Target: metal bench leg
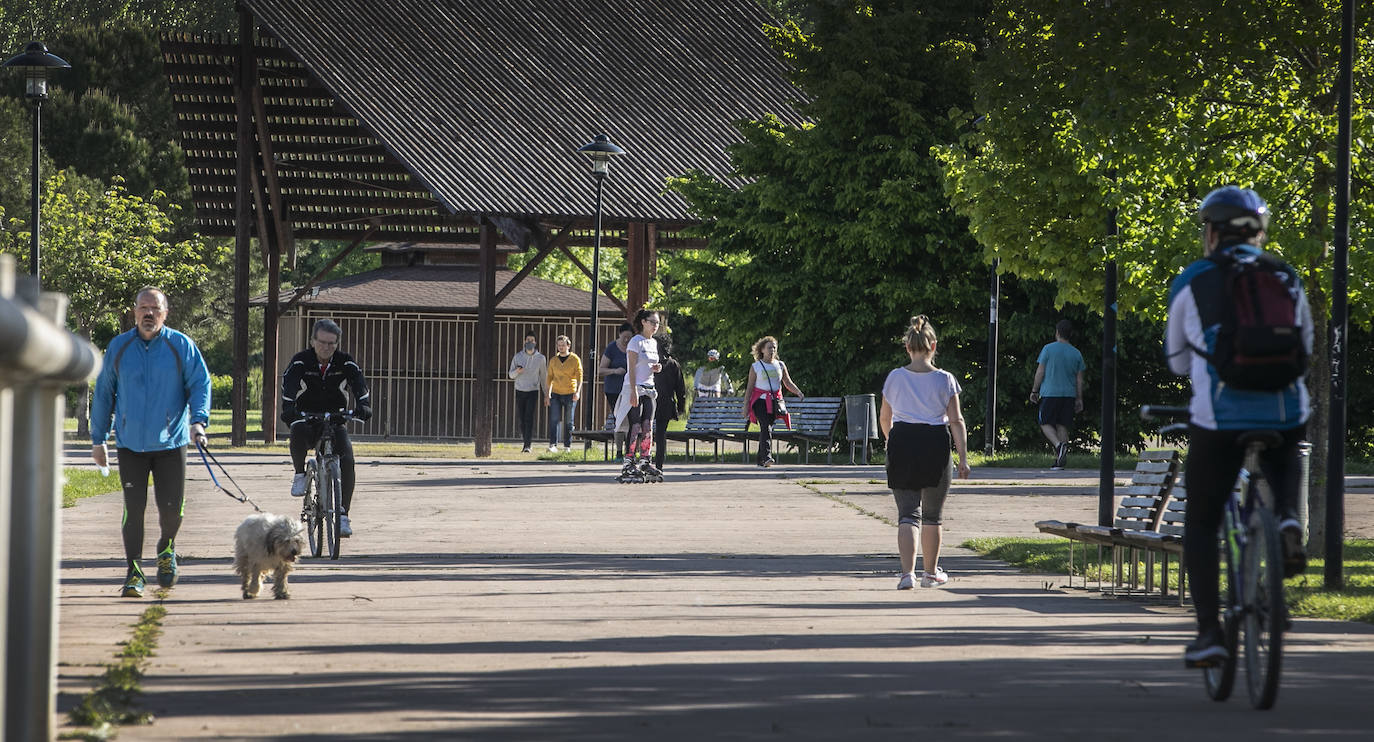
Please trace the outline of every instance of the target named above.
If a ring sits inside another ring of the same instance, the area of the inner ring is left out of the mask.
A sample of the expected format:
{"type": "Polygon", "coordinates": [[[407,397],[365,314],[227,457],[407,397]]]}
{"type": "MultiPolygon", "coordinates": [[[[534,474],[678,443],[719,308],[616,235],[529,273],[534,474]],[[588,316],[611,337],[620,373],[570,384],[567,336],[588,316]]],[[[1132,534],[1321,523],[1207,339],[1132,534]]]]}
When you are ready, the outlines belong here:
{"type": "Polygon", "coordinates": [[[1154,568],[1154,553],[1150,550],[1145,550],[1145,558],[1146,562],[1145,571],[1145,594],[1153,593],[1155,573],[1154,568]]]}
{"type": "Polygon", "coordinates": [[[1103,562],[1102,551],[1102,546],[1097,544],[1097,562],[1099,566],[1098,571],[1097,588],[1099,592],[1104,592],[1103,588],[1102,569],[1103,562]]]}

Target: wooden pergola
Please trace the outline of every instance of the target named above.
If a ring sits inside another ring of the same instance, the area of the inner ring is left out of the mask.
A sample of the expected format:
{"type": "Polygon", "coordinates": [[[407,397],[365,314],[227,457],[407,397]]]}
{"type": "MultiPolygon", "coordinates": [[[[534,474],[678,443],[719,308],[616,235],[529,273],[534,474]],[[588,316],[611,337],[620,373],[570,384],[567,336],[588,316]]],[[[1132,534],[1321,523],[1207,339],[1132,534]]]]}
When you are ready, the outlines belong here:
{"type": "Polygon", "coordinates": [[[364,243],[411,241],[478,244],[479,304],[473,360],[477,369],[473,428],[478,456],[490,454],[493,383],[501,353],[492,345],[495,310],[544,258],[558,250],[591,275],[568,247],[592,244],[594,180],[576,148],[602,131],[631,153],[615,163],[605,191],[602,246],[625,250],[629,281],[623,299],[601,286],[611,305],[629,314],[646,304],[657,250],[705,246],[681,233],[696,221],[681,198],[664,190],[668,179],[697,169],[732,183],[727,148],[741,138],[733,122],[769,114],[800,124],[792,105],[799,95],[761,32],[770,19],[750,0],[410,0],[403,11],[367,0],[243,0],[238,37],[163,36],[162,48],[202,235],[235,238],[233,444],[246,443],[250,263],[254,237],[269,284],[264,310],[263,431],[269,441],[275,436],[278,319],[342,259],[364,243]],[[280,267],[295,264],[296,239],[333,239],[348,243],[324,270],[301,286],[282,290],[280,267]],[[496,286],[497,248],[535,250],[535,258],[501,286],[496,286]]]}

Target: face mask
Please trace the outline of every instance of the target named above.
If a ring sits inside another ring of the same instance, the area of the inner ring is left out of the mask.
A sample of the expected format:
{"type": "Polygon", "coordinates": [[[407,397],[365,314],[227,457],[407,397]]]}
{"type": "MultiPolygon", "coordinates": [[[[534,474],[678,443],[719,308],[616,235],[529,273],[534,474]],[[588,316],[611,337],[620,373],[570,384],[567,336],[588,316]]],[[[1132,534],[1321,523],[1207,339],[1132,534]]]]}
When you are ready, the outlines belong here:
{"type": "Polygon", "coordinates": [[[524,345],[524,350],[527,352],[533,352],[536,348],[536,343],[532,342],[526,342],[524,345]]]}

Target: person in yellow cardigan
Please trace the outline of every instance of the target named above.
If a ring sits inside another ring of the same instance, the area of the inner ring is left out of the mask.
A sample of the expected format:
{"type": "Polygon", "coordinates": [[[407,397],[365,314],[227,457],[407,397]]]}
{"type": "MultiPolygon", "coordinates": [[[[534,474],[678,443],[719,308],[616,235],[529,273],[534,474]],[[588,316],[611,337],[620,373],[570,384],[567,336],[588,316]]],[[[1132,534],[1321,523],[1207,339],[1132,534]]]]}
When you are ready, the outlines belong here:
{"type": "Polygon", "coordinates": [[[571,437],[574,426],[576,407],[580,398],[583,370],[580,356],[570,353],[571,341],[566,335],[559,335],[555,341],[556,356],[548,361],[546,406],[549,410],[549,452],[558,453],[558,435],[560,424],[566,421],[563,427],[563,447],[571,451],[571,437]]]}

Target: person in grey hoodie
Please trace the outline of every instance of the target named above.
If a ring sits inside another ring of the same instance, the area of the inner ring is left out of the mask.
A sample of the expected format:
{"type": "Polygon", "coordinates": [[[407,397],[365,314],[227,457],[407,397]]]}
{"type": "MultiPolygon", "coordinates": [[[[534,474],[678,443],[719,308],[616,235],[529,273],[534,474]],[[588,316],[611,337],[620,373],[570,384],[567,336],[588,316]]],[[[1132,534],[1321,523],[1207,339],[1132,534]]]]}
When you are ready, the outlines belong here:
{"type": "Polygon", "coordinates": [[[520,424],[523,444],[522,452],[530,452],[536,411],[540,401],[547,393],[547,358],[537,350],[537,339],[532,330],[525,333],[523,348],[513,356],[508,372],[508,377],[514,380],[517,416],[520,424]]]}

